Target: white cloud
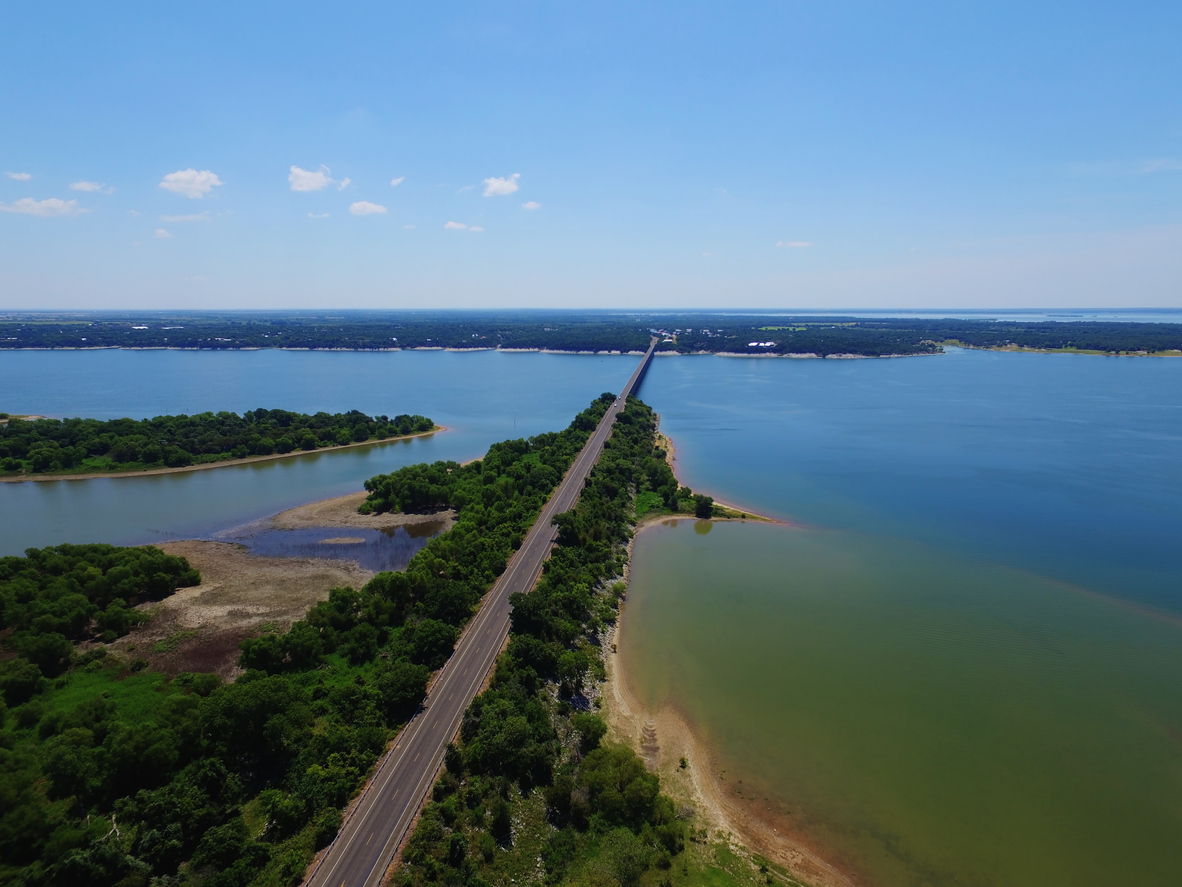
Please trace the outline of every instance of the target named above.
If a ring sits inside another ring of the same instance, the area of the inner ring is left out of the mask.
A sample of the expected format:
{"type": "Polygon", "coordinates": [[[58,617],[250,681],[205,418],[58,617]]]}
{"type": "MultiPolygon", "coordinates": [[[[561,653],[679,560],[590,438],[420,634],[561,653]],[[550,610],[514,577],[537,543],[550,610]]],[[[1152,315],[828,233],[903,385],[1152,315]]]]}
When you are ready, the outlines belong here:
{"type": "Polygon", "coordinates": [[[101,183],[86,181],[79,181],[68,185],[73,190],[88,192],[95,192],[103,190],[104,185],[101,183]]]}
{"type": "Polygon", "coordinates": [[[0,203],[0,211],[46,217],[57,216],[74,216],[90,212],[91,210],[79,207],[76,200],[63,201],[57,198],[50,198],[39,201],[32,198],[24,198],[16,201],[11,205],[0,203]]]}
{"type": "Polygon", "coordinates": [[[355,215],[384,214],[388,212],[387,207],[367,201],[358,201],[350,205],[350,212],[355,215]]]}
{"type": "Polygon", "coordinates": [[[351,184],[351,179],[347,177],[338,184],[338,191],[344,190],[347,186],[351,184]]]}
{"type": "Polygon", "coordinates": [[[519,188],[518,181],[520,177],[520,173],[514,173],[511,177],[503,178],[493,177],[482,180],[485,187],[483,194],[484,197],[509,195],[516,192],[519,188]]]}
{"type": "Polygon", "coordinates": [[[468,226],[465,224],[452,221],[448,221],[444,226],[445,230],[466,230],[468,226]]]}
{"type": "Polygon", "coordinates": [[[7,172],[6,175],[11,179],[19,181],[27,181],[31,180],[32,176],[31,174],[23,172],[7,172]]]}
{"type": "Polygon", "coordinates": [[[529,201],[522,204],[522,208],[526,210],[531,211],[537,210],[541,208],[541,204],[535,201],[529,201]]]}
{"type": "Polygon", "coordinates": [[[322,218],[328,218],[330,213],[315,213],[309,212],[308,217],[313,219],[322,218]]]}
{"type": "Polygon", "coordinates": [[[154,233],[156,238],[163,239],[167,239],[172,237],[171,233],[165,229],[161,228],[157,228],[154,233]]]}
{"type": "Polygon", "coordinates": [[[394,178],[390,182],[391,187],[397,187],[405,180],[405,176],[401,176],[394,178]]]}
{"type": "Polygon", "coordinates": [[[165,215],[160,217],[161,221],[173,223],[209,221],[210,217],[208,212],[203,212],[198,214],[176,215],[165,215]]]}
{"type": "Polygon", "coordinates": [[[1162,171],[1178,171],[1182,170],[1182,160],[1171,158],[1159,158],[1146,161],[1142,166],[1141,171],[1144,173],[1150,173],[1162,171]]]}
{"type": "Polygon", "coordinates": [[[330,175],[330,170],[323,164],[318,171],[311,171],[302,169],[297,166],[291,165],[288,179],[292,191],[301,192],[317,191],[326,187],[334,182],[330,175]]]}
{"type": "Polygon", "coordinates": [[[137,217],[141,215],[139,211],[132,209],[127,211],[129,212],[128,213],[133,216],[137,217]]]}
{"type": "Polygon", "coordinates": [[[801,241],[780,241],[776,243],[776,248],[792,248],[794,249],[809,248],[813,246],[813,242],[801,241]]]}
{"type": "Polygon", "coordinates": [[[200,171],[190,168],[165,175],[158,187],[186,196],[192,199],[201,199],[215,186],[220,186],[224,184],[217,175],[208,170],[200,171]]]}
{"type": "Polygon", "coordinates": [[[483,232],[485,229],[479,226],[470,226],[469,231],[477,233],[483,232]]]}
{"type": "Polygon", "coordinates": [[[417,225],[413,224],[407,224],[402,226],[403,228],[408,230],[412,230],[417,228],[417,225]]]}

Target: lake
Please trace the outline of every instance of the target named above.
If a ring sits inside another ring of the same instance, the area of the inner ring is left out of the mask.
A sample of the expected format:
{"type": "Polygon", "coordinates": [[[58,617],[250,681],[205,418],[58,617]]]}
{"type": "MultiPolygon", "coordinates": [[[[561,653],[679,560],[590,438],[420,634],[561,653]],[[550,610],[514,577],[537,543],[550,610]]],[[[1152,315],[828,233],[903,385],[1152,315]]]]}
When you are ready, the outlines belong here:
{"type": "MultiPolygon", "coordinates": [[[[682,479],[701,492],[791,521],[793,525],[718,524],[701,534],[690,521],[644,531],[638,540],[619,658],[632,688],[649,706],[675,705],[714,748],[729,781],[770,799],[784,817],[873,885],[1182,884],[1182,458],[1182,360],[953,351],[943,356],[890,360],[792,360],[686,357],[656,359],[641,391],[675,441],[682,479]]],[[[360,489],[363,479],[416,461],[474,458],[493,441],[561,428],[599,392],[619,390],[636,363],[635,357],[433,352],[0,352],[6,412],[107,417],[258,408],[426,414],[450,430],[432,437],[266,463],[159,477],[0,485],[0,554],[63,541],[133,543],[222,533],[297,504],[360,489]]]]}
{"type": "Polygon", "coordinates": [[[237,412],[263,407],[303,412],[360,410],[370,415],[423,414],[449,430],[432,436],[328,453],[312,453],[287,459],[177,474],[95,480],[0,484],[0,556],[65,541],[129,544],[209,536],[296,505],[362,489],[364,479],[410,464],[441,459],[464,460],[481,456],[492,442],[563,428],[600,393],[621,389],[638,360],[632,356],[426,351],[363,353],[262,350],[233,352],[155,351],[0,351],[1,410],[11,413],[108,419],[225,410],[237,412]]]}
{"type": "Polygon", "coordinates": [[[794,522],[792,526],[737,524],[657,526],[638,536],[619,661],[632,691],[650,708],[673,705],[714,749],[729,786],[742,781],[744,795],[768,798],[783,819],[869,883],[888,885],[1182,884],[1182,620],[1182,361],[954,351],[939,357],[878,361],[804,361],[691,358],[658,361],[642,392],[675,442],[683,481],[723,499],[794,522]]]}

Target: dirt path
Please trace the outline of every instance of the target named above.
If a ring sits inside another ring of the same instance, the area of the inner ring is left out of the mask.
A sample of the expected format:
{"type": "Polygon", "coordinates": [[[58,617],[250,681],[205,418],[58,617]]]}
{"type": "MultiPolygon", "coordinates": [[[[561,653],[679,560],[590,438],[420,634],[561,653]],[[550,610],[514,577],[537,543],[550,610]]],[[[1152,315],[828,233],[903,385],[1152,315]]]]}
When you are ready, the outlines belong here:
{"type": "Polygon", "coordinates": [[[284,454],[263,455],[173,468],[162,468],[102,473],[70,474],[35,474],[0,477],[0,482],[39,482],[69,480],[85,480],[109,478],[139,477],[183,473],[247,464],[280,460],[342,450],[389,444],[432,435],[448,429],[440,426],[428,432],[321,448],[309,451],[299,450],[284,454]]]}

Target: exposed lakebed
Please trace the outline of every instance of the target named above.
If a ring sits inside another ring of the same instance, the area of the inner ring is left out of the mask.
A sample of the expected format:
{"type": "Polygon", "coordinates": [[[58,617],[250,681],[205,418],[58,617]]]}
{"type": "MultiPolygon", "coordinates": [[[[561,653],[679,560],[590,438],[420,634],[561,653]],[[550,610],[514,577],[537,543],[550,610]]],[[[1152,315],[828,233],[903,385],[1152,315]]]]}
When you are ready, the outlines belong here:
{"type": "Polygon", "coordinates": [[[344,529],[337,527],[274,528],[266,521],[218,533],[213,538],[217,541],[242,544],[252,555],[268,557],[305,557],[350,560],[373,572],[404,569],[412,557],[432,539],[450,526],[450,521],[440,519],[378,529],[351,527],[344,529]]]}

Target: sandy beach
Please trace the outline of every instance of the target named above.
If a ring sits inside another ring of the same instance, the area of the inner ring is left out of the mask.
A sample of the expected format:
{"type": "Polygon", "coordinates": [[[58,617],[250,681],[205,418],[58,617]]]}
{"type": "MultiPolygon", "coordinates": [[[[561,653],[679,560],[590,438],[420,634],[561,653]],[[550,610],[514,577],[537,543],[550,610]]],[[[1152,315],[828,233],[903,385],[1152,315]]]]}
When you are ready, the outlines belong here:
{"type": "Polygon", "coordinates": [[[446,531],[454,522],[456,514],[452,509],[428,513],[412,513],[390,512],[366,515],[360,514],[357,510],[368,494],[365,490],[341,496],[313,502],[284,511],[263,522],[272,529],[293,530],[315,528],[365,528],[381,530],[420,523],[447,521],[446,531]]]}
{"type": "MultiPolygon", "coordinates": [[[[714,498],[715,505],[726,510],[727,514],[710,518],[713,521],[749,520],[794,525],[787,521],[756,513],[740,505],[730,503],[714,498]]],[[[665,452],[665,459],[679,484],[684,486],[685,482],[678,469],[676,458],[676,446],[670,437],[658,431],[657,438],[658,444],[665,452]]],[[[638,529],[656,523],[680,520],[696,520],[692,515],[653,514],[641,519],[638,529]]]]}

